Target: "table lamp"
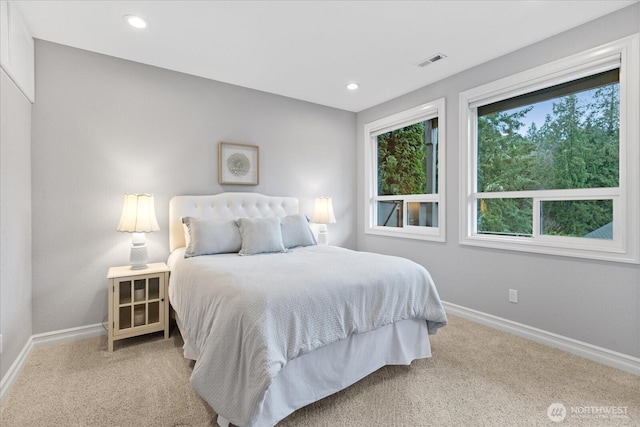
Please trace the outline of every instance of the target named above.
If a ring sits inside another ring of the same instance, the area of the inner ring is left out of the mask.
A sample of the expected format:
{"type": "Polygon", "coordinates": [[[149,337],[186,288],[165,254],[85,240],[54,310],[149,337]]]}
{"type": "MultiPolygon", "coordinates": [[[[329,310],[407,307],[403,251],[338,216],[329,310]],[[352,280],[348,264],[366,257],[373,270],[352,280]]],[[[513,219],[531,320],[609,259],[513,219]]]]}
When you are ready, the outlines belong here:
{"type": "Polygon", "coordinates": [[[147,268],[148,254],[145,239],[145,233],[159,230],[155,213],[154,200],[154,196],[147,194],[133,194],[125,193],[121,218],[116,230],[122,232],[128,232],[132,233],[132,244],[130,257],[131,269],[135,270],[147,268]]]}
{"type": "Polygon", "coordinates": [[[319,224],[318,244],[323,245],[327,245],[328,241],[327,224],[332,223],[336,223],[336,219],[334,214],[331,197],[315,197],[314,211],[311,220],[311,222],[319,224]]]}

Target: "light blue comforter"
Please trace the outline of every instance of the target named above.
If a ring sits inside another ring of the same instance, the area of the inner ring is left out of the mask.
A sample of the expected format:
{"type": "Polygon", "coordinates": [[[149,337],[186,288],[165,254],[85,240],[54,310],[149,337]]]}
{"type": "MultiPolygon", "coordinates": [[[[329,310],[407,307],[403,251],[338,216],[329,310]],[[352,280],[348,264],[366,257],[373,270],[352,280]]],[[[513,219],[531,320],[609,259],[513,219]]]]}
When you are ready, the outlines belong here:
{"type": "Polygon", "coordinates": [[[302,354],[346,338],[353,334],[372,330],[393,322],[410,318],[425,319],[430,335],[447,323],[446,315],[431,277],[425,268],[407,259],[326,246],[310,246],[283,253],[242,256],[227,254],[182,259],[172,268],[170,286],[170,301],[198,356],[191,378],[192,387],[208,402],[215,411],[237,426],[251,425],[259,412],[270,383],[287,362],[302,354]]]}

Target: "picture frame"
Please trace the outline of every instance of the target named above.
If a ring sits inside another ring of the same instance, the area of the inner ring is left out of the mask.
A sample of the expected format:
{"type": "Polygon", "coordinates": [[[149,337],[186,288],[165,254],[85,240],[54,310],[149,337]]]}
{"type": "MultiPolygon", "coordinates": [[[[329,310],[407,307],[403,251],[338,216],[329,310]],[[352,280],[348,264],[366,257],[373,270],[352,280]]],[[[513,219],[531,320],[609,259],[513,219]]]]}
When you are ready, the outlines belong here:
{"type": "Polygon", "coordinates": [[[218,148],[218,180],[219,184],[249,185],[259,185],[259,147],[256,145],[222,142],[220,142],[218,148]]]}

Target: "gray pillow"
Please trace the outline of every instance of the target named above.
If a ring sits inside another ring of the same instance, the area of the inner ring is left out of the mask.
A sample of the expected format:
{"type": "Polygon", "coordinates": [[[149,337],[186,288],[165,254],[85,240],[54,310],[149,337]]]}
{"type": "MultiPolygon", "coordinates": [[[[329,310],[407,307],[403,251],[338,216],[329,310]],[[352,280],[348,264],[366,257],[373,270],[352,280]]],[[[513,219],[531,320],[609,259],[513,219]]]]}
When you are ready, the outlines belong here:
{"type": "Polygon", "coordinates": [[[309,246],[317,244],[315,237],[309,225],[309,220],[307,216],[303,214],[293,214],[281,219],[282,231],[282,237],[285,248],[292,248],[302,246],[309,246]]]}
{"type": "Polygon", "coordinates": [[[263,253],[280,252],[286,251],[282,240],[281,225],[281,219],[277,217],[270,217],[266,218],[241,218],[237,220],[238,227],[240,232],[242,243],[239,255],[250,255],[263,253]]]}
{"type": "Polygon", "coordinates": [[[239,252],[241,245],[241,237],[236,222],[231,219],[183,217],[182,220],[187,229],[189,238],[186,239],[188,243],[185,254],[185,258],[202,255],[239,252]]]}

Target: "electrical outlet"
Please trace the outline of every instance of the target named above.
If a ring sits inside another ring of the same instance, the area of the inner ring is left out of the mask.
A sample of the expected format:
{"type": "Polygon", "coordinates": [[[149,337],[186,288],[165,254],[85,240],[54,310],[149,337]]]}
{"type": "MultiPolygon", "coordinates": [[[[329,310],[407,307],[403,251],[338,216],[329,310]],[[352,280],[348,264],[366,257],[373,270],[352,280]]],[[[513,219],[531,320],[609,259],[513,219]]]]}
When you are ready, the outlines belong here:
{"type": "Polygon", "coordinates": [[[509,289],[509,295],[508,293],[509,301],[509,302],[514,303],[518,303],[518,291],[513,289],[509,289]]]}

